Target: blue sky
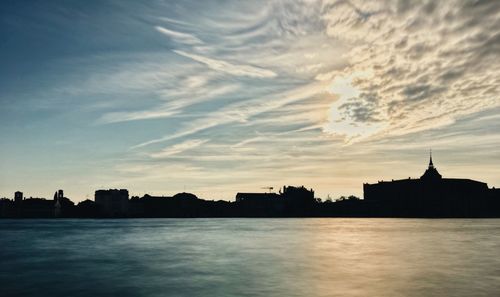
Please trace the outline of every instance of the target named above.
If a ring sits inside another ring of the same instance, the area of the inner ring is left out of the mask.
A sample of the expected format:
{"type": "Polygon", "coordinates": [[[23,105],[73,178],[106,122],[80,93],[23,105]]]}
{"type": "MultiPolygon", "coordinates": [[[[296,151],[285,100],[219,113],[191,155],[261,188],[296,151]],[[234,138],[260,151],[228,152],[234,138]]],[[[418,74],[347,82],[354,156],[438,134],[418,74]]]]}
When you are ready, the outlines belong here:
{"type": "Polygon", "coordinates": [[[0,100],[1,105],[0,196],[10,197],[15,190],[23,190],[27,196],[48,196],[61,187],[74,202],[93,197],[94,190],[101,188],[128,188],[132,194],[172,194],[185,190],[210,199],[233,199],[237,191],[262,191],[263,187],[290,184],[312,186],[320,197],[350,194],[362,195],[362,183],[395,178],[418,177],[425,170],[429,148],[433,148],[435,164],[445,177],[467,177],[488,182],[490,186],[500,186],[500,3],[496,1],[307,1],[6,1],[0,12],[0,100]]]}

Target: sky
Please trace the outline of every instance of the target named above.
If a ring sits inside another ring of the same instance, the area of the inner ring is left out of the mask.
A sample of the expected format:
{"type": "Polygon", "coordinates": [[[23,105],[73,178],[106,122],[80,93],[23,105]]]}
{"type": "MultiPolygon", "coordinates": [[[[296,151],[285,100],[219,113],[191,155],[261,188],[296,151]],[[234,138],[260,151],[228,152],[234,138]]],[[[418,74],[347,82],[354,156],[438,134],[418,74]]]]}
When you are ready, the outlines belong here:
{"type": "Polygon", "coordinates": [[[92,198],[96,189],[125,188],[133,195],[171,195],[185,190],[207,199],[233,200],[237,192],[263,192],[265,187],[291,185],[312,187],[321,198],[352,194],[362,196],[362,183],[421,176],[427,166],[430,148],[433,152],[434,164],[444,177],[469,178],[486,182],[491,187],[500,185],[500,1],[328,1],[303,0],[299,1],[2,1],[0,19],[0,197],[10,197],[19,189],[27,196],[51,198],[56,189],[64,189],[66,196],[76,202],[92,198]]]}

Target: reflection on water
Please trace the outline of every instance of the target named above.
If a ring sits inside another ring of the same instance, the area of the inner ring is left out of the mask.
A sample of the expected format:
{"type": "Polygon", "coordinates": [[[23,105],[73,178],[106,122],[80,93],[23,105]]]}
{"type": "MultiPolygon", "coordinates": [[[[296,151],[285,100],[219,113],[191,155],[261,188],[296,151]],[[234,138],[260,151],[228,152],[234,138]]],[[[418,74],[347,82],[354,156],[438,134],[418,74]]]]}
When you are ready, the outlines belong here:
{"type": "Polygon", "coordinates": [[[500,220],[431,220],[389,219],[139,219],[135,220],[0,220],[0,296],[303,296],[500,296],[500,220]]]}

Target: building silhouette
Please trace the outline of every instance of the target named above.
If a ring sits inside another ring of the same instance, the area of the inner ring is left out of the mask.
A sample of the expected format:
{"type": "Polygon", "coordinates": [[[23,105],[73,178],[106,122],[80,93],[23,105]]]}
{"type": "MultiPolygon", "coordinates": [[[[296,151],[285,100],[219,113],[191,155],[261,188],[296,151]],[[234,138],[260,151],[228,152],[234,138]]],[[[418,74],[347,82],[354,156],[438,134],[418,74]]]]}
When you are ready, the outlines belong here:
{"type": "Polygon", "coordinates": [[[236,213],[240,216],[261,217],[276,216],[280,217],[293,216],[306,216],[313,215],[315,212],[316,201],[314,197],[314,191],[311,189],[309,190],[303,186],[298,187],[292,186],[285,186],[277,193],[237,193],[235,200],[236,213]]]}
{"type": "Polygon", "coordinates": [[[103,216],[112,217],[124,217],[128,215],[129,209],[129,195],[128,190],[124,189],[110,189],[108,190],[99,190],[95,191],[95,203],[99,208],[103,216]]]}
{"type": "Polygon", "coordinates": [[[14,194],[14,200],[16,203],[20,203],[22,202],[24,198],[23,197],[23,193],[19,191],[16,191],[14,194]]]}
{"type": "MultiPolygon", "coordinates": [[[[500,189],[489,188],[486,183],[469,179],[444,178],[434,165],[431,153],[427,169],[420,178],[383,181],[373,184],[363,183],[364,199],[353,196],[343,196],[335,200],[329,199],[323,201],[316,197],[314,191],[303,186],[284,186],[276,193],[268,192],[264,193],[244,192],[237,193],[234,202],[209,200],[202,199],[191,193],[182,192],[171,196],[155,196],[146,194],[142,197],[135,196],[130,199],[128,189],[97,190],[93,201],[87,199],[75,205],[71,200],[64,196],[63,190],[56,191],[52,199],[25,197],[21,191],[15,192],[13,199],[0,198],[0,218],[56,218],[60,217],[93,218],[185,218],[208,217],[427,217],[436,218],[459,217],[467,218],[482,217],[500,217],[500,189]]],[[[273,190],[272,186],[265,189],[273,190]]]]}
{"type": "Polygon", "coordinates": [[[56,191],[52,200],[44,198],[32,197],[26,198],[21,191],[17,191],[13,194],[15,199],[11,200],[4,198],[0,200],[0,217],[36,218],[70,217],[74,216],[74,203],[64,196],[63,190],[56,191]]]}
{"type": "Polygon", "coordinates": [[[375,184],[364,183],[363,188],[365,202],[369,203],[380,215],[387,216],[432,217],[469,217],[494,215],[498,210],[489,208],[498,204],[498,199],[494,199],[498,191],[488,188],[486,183],[469,179],[449,178],[443,178],[434,165],[431,153],[428,167],[419,179],[406,179],[387,181],[380,181],[375,184]]]}

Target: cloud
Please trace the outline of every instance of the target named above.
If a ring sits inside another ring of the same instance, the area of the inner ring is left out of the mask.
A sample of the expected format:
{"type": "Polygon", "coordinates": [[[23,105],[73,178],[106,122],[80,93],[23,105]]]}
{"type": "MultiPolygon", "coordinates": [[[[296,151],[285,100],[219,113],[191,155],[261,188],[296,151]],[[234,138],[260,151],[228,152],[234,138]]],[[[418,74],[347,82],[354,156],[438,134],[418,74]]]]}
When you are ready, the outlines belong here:
{"type": "Polygon", "coordinates": [[[108,124],[111,123],[115,123],[129,121],[138,120],[151,119],[168,117],[174,115],[178,113],[178,111],[170,110],[163,111],[148,111],[126,112],[113,112],[104,114],[100,119],[99,122],[108,124]]]}
{"type": "Polygon", "coordinates": [[[350,78],[345,87],[354,88],[356,95],[343,99],[341,92],[332,92],[340,95],[341,103],[335,102],[332,106],[333,111],[330,121],[325,127],[326,132],[343,134],[350,138],[360,140],[371,136],[386,137],[390,135],[402,135],[452,124],[458,119],[466,115],[500,106],[500,102],[489,90],[500,84],[500,66],[492,53],[500,51],[500,3],[496,1],[471,2],[467,1],[423,2],[408,7],[397,1],[330,1],[322,7],[327,35],[351,45],[351,49],[346,55],[349,65],[341,71],[323,72],[315,76],[319,80],[333,80],[333,84],[341,79],[350,78]],[[357,77],[357,73],[370,71],[374,74],[371,78],[357,77]],[[346,132],[346,126],[359,127],[346,132]]]}
{"type": "Polygon", "coordinates": [[[130,121],[145,120],[171,117],[172,116],[181,116],[185,108],[211,99],[215,97],[227,95],[238,90],[239,86],[235,84],[230,84],[218,86],[203,86],[207,78],[200,76],[194,76],[186,79],[179,84],[186,86],[186,90],[181,90],[177,92],[159,93],[167,102],[147,110],[139,111],[126,111],[105,113],[98,121],[98,123],[106,124],[130,121]]]}
{"type": "Polygon", "coordinates": [[[183,137],[189,136],[198,132],[211,128],[231,123],[245,122],[250,118],[265,112],[272,111],[285,105],[305,99],[323,92],[324,84],[318,82],[314,84],[304,86],[291,90],[257,98],[247,101],[230,104],[221,109],[206,115],[202,118],[190,122],[176,133],[171,134],[135,145],[130,149],[136,149],[163,142],[183,137]]]}
{"type": "Polygon", "coordinates": [[[198,139],[192,139],[179,143],[175,144],[169,147],[165,148],[159,152],[154,153],[150,154],[150,157],[155,158],[163,158],[182,153],[183,152],[197,147],[207,142],[208,142],[208,140],[198,139]]]}
{"type": "Polygon", "coordinates": [[[196,37],[196,36],[186,33],[171,30],[160,26],[156,26],[155,29],[159,32],[171,38],[175,41],[179,43],[190,45],[198,45],[203,44],[203,41],[196,37]]]}
{"type": "Polygon", "coordinates": [[[232,64],[228,62],[220,60],[205,57],[200,55],[192,54],[179,50],[174,50],[174,52],[180,55],[191,59],[204,64],[210,68],[214,70],[226,73],[237,76],[245,76],[259,78],[274,78],[277,74],[270,70],[248,65],[240,65],[232,64]]]}

